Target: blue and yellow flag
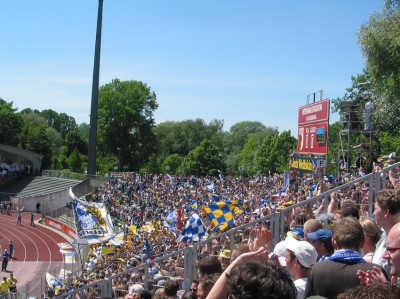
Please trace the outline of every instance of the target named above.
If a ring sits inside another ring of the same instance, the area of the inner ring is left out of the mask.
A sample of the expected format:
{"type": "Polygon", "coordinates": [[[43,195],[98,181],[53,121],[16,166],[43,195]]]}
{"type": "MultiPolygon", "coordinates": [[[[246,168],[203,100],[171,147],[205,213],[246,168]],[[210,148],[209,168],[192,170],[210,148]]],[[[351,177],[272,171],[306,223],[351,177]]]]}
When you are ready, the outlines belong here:
{"type": "Polygon", "coordinates": [[[221,201],[221,197],[220,193],[216,192],[212,192],[211,194],[210,192],[210,196],[213,198],[214,202],[218,202],[221,201]]]}
{"type": "Polygon", "coordinates": [[[197,200],[193,200],[191,203],[192,210],[193,209],[196,213],[198,210],[198,201],[197,200]]]}
{"type": "Polygon", "coordinates": [[[244,204],[240,201],[236,200],[229,201],[221,201],[213,203],[203,207],[204,212],[207,214],[213,224],[218,227],[221,232],[225,230],[225,229],[234,225],[234,217],[244,212],[245,208],[244,204]]]}

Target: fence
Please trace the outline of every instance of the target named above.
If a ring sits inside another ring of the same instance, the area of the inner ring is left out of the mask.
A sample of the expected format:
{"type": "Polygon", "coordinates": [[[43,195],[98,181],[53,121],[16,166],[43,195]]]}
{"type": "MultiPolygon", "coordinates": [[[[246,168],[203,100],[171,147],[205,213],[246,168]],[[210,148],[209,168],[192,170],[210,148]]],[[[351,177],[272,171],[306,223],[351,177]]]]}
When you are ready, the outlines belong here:
{"type": "Polygon", "coordinates": [[[188,289],[193,279],[197,277],[197,273],[196,262],[204,256],[202,255],[213,253],[214,240],[218,240],[218,244],[225,242],[227,247],[232,251],[235,244],[242,242],[249,237],[251,229],[261,225],[265,226],[272,231],[274,244],[282,240],[286,232],[287,218],[296,208],[319,202],[323,205],[323,212],[326,213],[328,204],[328,197],[334,192],[350,189],[357,183],[362,183],[367,181],[369,185],[368,210],[369,215],[372,215],[373,209],[373,200],[375,193],[385,187],[388,180],[388,171],[400,166],[399,162],[380,171],[360,178],[339,186],[324,193],[283,209],[279,212],[274,213],[255,220],[251,222],[218,235],[201,242],[192,244],[189,246],[178,251],[167,253],[163,257],[157,258],[151,263],[138,265],[120,273],[84,286],[76,290],[54,297],[58,298],[95,298],[99,297],[104,298],[118,297],[126,293],[127,289],[113,288],[113,283],[117,284],[121,281],[128,279],[130,283],[141,283],[147,291],[158,287],[156,283],[150,274],[150,270],[154,265],[158,265],[162,268],[169,269],[176,274],[171,276],[176,279],[180,279],[184,288],[188,289]],[[175,261],[176,265],[171,268],[170,260],[175,261]]]}

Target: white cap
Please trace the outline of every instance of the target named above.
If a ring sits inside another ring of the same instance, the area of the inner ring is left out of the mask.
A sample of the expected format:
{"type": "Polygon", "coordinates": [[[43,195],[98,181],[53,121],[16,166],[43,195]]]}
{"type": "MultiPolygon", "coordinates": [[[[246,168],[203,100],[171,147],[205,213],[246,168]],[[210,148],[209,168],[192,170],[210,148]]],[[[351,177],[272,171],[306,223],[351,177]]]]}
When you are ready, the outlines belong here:
{"type": "Polygon", "coordinates": [[[293,238],[289,237],[285,239],[286,243],[287,249],[293,252],[298,260],[300,264],[307,268],[309,268],[316,263],[318,256],[318,255],[314,247],[309,242],[305,241],[299,241],[293,238]]]}
{"type": "Polygon", "coordinates": [[[275,245],[273,252],[270,256],[272,256],[272,254],[276,255],[278,258],[280,265],[284,267],[286,266],[286,249],[287,249],[286,245],[287,245],[285,241],[281,241],[275,245]]]}

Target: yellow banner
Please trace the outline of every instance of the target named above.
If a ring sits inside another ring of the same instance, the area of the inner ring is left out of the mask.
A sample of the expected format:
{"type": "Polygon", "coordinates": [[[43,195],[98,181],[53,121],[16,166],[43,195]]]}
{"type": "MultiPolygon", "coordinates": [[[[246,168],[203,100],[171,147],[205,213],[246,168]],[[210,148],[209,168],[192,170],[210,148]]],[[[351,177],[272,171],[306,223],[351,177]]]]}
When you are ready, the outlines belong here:
{"type": "Polygon", "coordinates": [[[293,168],[301,170],[310,171],[315,171],[315,167],[311,159],[307,158],[290,158],[290,168],[293,168]]]}

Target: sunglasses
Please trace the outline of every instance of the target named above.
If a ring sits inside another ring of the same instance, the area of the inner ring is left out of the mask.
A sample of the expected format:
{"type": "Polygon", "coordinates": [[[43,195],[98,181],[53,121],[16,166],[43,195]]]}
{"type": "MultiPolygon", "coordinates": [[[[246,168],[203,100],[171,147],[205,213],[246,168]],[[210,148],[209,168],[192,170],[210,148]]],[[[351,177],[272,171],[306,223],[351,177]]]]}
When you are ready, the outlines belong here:
{"type": "Polygon", "coordinates": [[[196,293],[197,291],[197,289],[190,289],[190,291],[196,293]]]}

